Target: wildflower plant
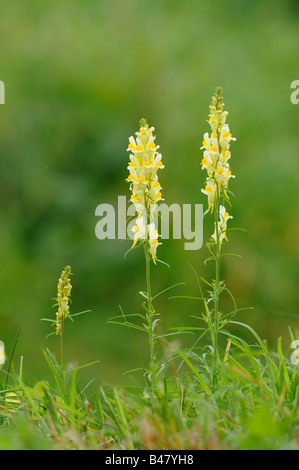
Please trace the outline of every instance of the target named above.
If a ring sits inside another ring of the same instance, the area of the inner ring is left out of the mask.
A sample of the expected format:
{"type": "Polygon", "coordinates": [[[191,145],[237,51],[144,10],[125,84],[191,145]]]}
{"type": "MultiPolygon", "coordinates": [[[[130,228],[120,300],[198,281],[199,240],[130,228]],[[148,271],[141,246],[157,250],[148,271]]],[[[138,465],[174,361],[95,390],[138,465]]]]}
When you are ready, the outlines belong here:
{"type": "Polygon", "coordinates": [[[208,208],[205,214],[214,212],[214,225],[215,229],[210,242],[206,244],[212,256],[207,259],[215,261],[215,278],[212,284],[211,298],[206,303],[206,310],[207,314],[205,318],[209,326],[211,333],[213,346],[214,364],[214,372],[213,376],[215,382],[217,374],[218,348],[218,337],[219,331],[223,325],[221,321],[221,313],[219,307],[219,301],[220,293],[224,290],[228,290],[225,285],[224,281],[220,281],[220,265],[221,249],[223,241],[227,239],[227,221],[233,217],[227,211],[224,204],[230,204],[228,193],[232,192],[228,189],[230,178],[235,178],[230,169],[230,161],[231,155],[230,146],[231,142],[236,140],[231,134],[229,126],[226,121],[228,113],[224,108],[221,88],[217,88],[214,95],[210,106],[209,123],[211,129],[211,133],[205,132],[201,149],[203,149],[202,167],[207,173],[204,189],[200,190],[208,197],[208,208]],[[212,310],[209,310],[208,305],[211,301],[213,306],[212,310]]]}
{"type": "Polygon", "coordinates": [[[150,353],[150,372],[149,376],[151,384],[154,390],[156,383],[155,329],[158,319],[154,319],[156,314],[153,305],[151,287],[151,275],[150,266],[152,260],[156,265],[157,253],[157,247],[162,244],[158,241],[159,234],[156,225],[157,204],[162,198],[161,186],[158,177],[158,170],[163,169],[162,156],[158,151],[159,147],[155,142],[154,127],[149,127],[145,119],[141,119],[140,124],[140,129],[135,134],[136,137],[130,136],[128,148],[130,161],[128,166],[129,174],[127,180],[130,184],[131,196],[131,201],[135,207],[137,215],[136,222],[132,229],[134,235],[133,248],[138,244],[143,245],[145,254],[146,276],[146,286],[147,290],[141,294],[147,299],[146,310],[146,324],[145,328],[148,333],[150,353]]]}
{"type": "Polygon", "coordinates": [[[50,333],[48,336],[55,334],[60,337],[60,364],[62,369],[63,363],[63,338],[64,322],[68,317],[72,322],[74,321],[70,312],[70,306],[69,306],[72,287],[70,277],[72,275],[71,266],[67,266],[62,270],[57,286],[57,294],[55,307],[57,307],[55,322],[52,319],[44,318],[41,319],[52,323],[55,328],[55,333],[50,333]]]}
{"type": "Polygon", "coordinates": [[[70,275],[72,274],[70,266],[66,266],[62,272],[60,277],[58,281],[57,290],[57,302],[56,323],[55,321],[56,329],[56,335],[60,335],[60,351],[61,365],[63,362],[63,334],[64,322],[66,318],[73,320],[70,314],[70,309],[69,305],[72,286],[70,280],[70,275]]]}

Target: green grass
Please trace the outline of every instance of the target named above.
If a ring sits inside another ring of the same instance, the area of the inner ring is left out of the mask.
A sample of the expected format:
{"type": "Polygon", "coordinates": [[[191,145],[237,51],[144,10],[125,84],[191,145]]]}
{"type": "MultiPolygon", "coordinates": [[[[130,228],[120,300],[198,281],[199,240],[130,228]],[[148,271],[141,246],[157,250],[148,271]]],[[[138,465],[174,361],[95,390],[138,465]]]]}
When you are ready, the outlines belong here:
{"type": "MultiPolygon", "coordinates": [[[[215,385],[212,346],[208,344],[202,348],[191,348],[177,350],[163,338],[161,345],[163,353],[157,363],[157,384],[154,393],[148,382],[146,368],[140,373],[145,382],[129,387],[99,389],[97,393],[88,391],[89,384],[81,384],[79,367],[73,369],[66,365],[61,366],[53,353],[47,349],[43,350],[45,362],[50,369],[53,377],[51,381],[41,381],[34,385],[26,383],[23,378],[23,365],[21,360],[19,371],[1,370],[0,393],[0,449],[191,449],[299,449],[298,430],[298,402],[299,398],[298,365],[292,364],[288,358],[289,351],[283,352],[279,338],[276,351],[272,351],[256,332],[246,325],[242,324],[252,334],[252,343],[248,344],[245,340],[230,333],[229,326],[220,332],[227,342],[227,348],[220,352],[217,367],[217,385],[215,385]]],[[[13,359],[7,362],[13,365],[13,359]]]]}

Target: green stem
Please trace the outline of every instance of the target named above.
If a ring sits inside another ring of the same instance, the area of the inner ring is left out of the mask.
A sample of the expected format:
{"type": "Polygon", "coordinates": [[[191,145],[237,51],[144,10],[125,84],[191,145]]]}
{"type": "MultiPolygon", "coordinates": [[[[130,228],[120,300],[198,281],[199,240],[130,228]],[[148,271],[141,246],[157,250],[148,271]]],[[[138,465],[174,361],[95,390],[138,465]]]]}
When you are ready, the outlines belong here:
{"type": "Polygon", "coordinates": [[[214,305],[214,335],[213,333],[214,339],[214,365],[213,384],[216,385],[217,381],[217,373],[216,373],[218,354],[218,340],[219,318],[219,294],[220,272],[220,242],[218,226],[219,212],[219,191],[217,188],[217,196],[215,204],[215,220],[216,242],[216,248],[215,271],[215,291],[214,296],[215,294],[214,305]]]}
{"type": "Polygon", "coordinates": [[[60,361],[61,371],[63,368],[63,331],[64,323],[64,319],[62,318],[61,322],[60,339],[60,361]]]}
{"type": "Polygon", "coordinates": [[[150,365],[152,385],[153,389],[155,389],[156,383],[156,379],[155,356],[154,343],[155,341],[154,336],[154,332],[153,319],[154,311],[152,303],[151,287],[150,266],[151,260],[148,245],[148,241],[147,239],[144,246],[145,250],[146,270],[146,275],[147,297],[148,302],[147,309],[148,331],[149,337],[150,359],[150,365]]]}
{"type": "MultiPolygon", "coordinates": [[[[215,224],[216,240],[215,279],[215,289],[214,312],[214,360],[213,383],[214,387],[217,383],[217,372],[218,350],[218,341],[219,319],[219,296],[220,274],[220,239],[218,226],[219,220],[220,193],[220,191],[218,184],[217,183],[217,188],[215,204],[215,224]]],[[[220,151],[220,139],[219,130],[217,132],[218,148],[220,151]]],[[[217,100],[217,107],[218,105],[218,98],[217,100]]]]}

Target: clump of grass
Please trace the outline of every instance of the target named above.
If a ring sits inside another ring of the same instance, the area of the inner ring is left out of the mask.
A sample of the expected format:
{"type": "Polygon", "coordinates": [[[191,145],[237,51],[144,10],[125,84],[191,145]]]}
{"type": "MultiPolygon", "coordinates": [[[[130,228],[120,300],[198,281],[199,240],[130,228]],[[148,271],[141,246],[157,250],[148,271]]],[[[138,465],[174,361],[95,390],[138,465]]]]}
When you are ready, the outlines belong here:
{"type": "MultiPolygon", "coordinates": [[[[60,339],[60,358],[47,348],[43,348],[44,359],[52,374],[52,381],[42,380],[32,386],[26,383],[23,376],[23,357],[17,371],[15,366],[14,349],[0,375],[0,449],[126,449],[175,450],[221,449],[299,449],[298,423],[299,385],[298,366],[288,359],[289,351],[283,351],[281,337],[277,342],[277,349],[273,351],[251,326],[233,319],[238,311],[233,295],[220,276],[220,261],[224,254],[222,244],[227,238],[227,222],[230,217],[223,204],[230,204],[228,184],[231,175],[228,163],[230,157],[229,144],[233,139],[228,128],[220,90],[218,88],[212,100],[209,119],[212,134],[205,134],[203,145],[204,155],[202,166],[208,172],[204,192],[208,197],[208,212],[214,213],[215,231],[207,245],[210,255],[206,262],[215,262],[215,279],[208,281],[199,277],[195,268],[191,266],[197,279],[202,312],[197,317],[201,324],[195,327],[183,326],[174,330],[177,335],[187,331],[197,337],[192,347],[178,349],[174,344],[168,343],[168,335],[157,335],[155,328],[157,319],[153,304],[156,297],[168,293],[172,286],[156,294],[152,293],[150,279],[150,263],[156,260],[158,233],[153,232],[151,203],[156,204],[161,198],[160,185],[151,167],[161,160],[150,129],[144,120],[137,134],[138,140],[130,139],[130,181],[134,203],[138,213],[133,246],[138,243],[144,246],[146,291],[140,291],[144,300],[142,312],[135,315],[135,323],[123,313],[109,322],[127,326],[132,334],[136,329],[146,333],[149,343],[149,365],[140,369],[145,380],[140,386],[100,388],[97,393],[89,393],[89,383],[82,386],[79,371],[90,363],[73,368],[63,361],[63,332],[65,318],[74,318],[69,309],[70,291],[70,267],[64,269],[58,282],[57,313],[55,320],[49,319],[60,339]],[[228,292],[233,304],[233,310],[227,313],[221,310],[221,296],[228,292]],[[235,325],[251,335],[250,343],[231,331],[235,325]],[[163,355],[158,356],[156,345],[163,340],[163,355]],[[219,336],[225,338],[224,347],[220,346],[219,336]],[[206,338],[204,347],[199,347],[199,341],[206,338]],[[142,209],[138,197],[144,202],[142,209]]],[[[290,339],[294,342],[294,336],[290,330],[290,339]]]]}

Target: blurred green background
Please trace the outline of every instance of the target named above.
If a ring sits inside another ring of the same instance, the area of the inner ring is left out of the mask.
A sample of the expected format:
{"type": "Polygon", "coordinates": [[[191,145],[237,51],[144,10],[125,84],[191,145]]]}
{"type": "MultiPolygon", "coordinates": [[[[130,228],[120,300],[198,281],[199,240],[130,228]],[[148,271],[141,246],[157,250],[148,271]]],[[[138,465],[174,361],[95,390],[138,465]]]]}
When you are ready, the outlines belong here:
{"type": "MultiPolygon", "coordinates": [[[[140,364],[128,331],[123,327],[107,324],[109,318],[120,313],[119,304],[126,314],[139,311],[142,299],[138,292],[145,288],[144,259],[140,249],[123,258],[131,243],[117,240],[98,240],[95,235],[95,208],[104,202],[116,205],[118,195],[129,195],[127,178],[128,138],[137,130],[139,119],[144,116],[154,126],[165,166],[159,177],[166,203],[207,203],[201,191],[205,177],[200,165],[202,136],[208,129],[207,119],[211,97],[217,85],[223,87],[229,125],[237,141],[232,144],[231,170],[236,176],[230,186],[234,193],[231,225],[247,231],[231,231],[225,250],[240,254],[244,259],[227,257],[223,264],[222,275],[240,307],[252,306],[256,309],[240,313],[238,319],[251,325],[274,347],[280,335],[286,348],[290,343],[288,325],[295,331],[298,325],[299,231],[298,209],[299,157],[299,107],[290,103],[291,82],[299,78],[299,9],[296,1],[194,0],[125,0],[50,1],[28,0],[24,2],[0,2],[1,80],[6,84],[6,104],[0,108],[1,208],[0,241],[1,260],[0,281],[0,339],[4,341],[8,357],[19,334],[13,365],[17,371],[22,355],[25,378],[33,382],[44,378],[48,370],[40,348],[46,346],[58,353],[58,338],[50,335],[50,324],[39,319],[55,317],[54,299],[61,270],[68,263],[73,269],[72,313],[91,310],[65,327],[65,358],[78,365],[99,359],[101,363],[82,372],[88,378],[96,377],[96,387],[106,383],[121,384],[130,383],[131,378],[122,374],[140,364]]],[[[184,251],[183,240],[168,240],[159,249],[159,257],[170,265],[170,269],[160,264],[152,270],[153,291],[157,292],[177,282],[187,283],[173,291],[173,295],[198,295],[195,277],[188,263],[195,267],[199,275],[209,279],[213,276],[212,264],[204,266],[203,260],[209,255],[205,247],[198,251],[184,251]]],[[[174,326],[197,325],[192,315],[200,314],[200,305],[195,301],[169,300],[167,294],[158,300],[155,307],[161,313],[163,332],[174,326]]],[[[213,221],[208,217],[205,226],[205,242],[213,231],[213,221]]],[[[136,344],[146,353],[145,337],[135,334],[136,344]]],[[[182,346],[188,343],[186,335],[178,338],[182,346]]],[[[227,298],[222,308],[230,308],[227,298]]]]}

